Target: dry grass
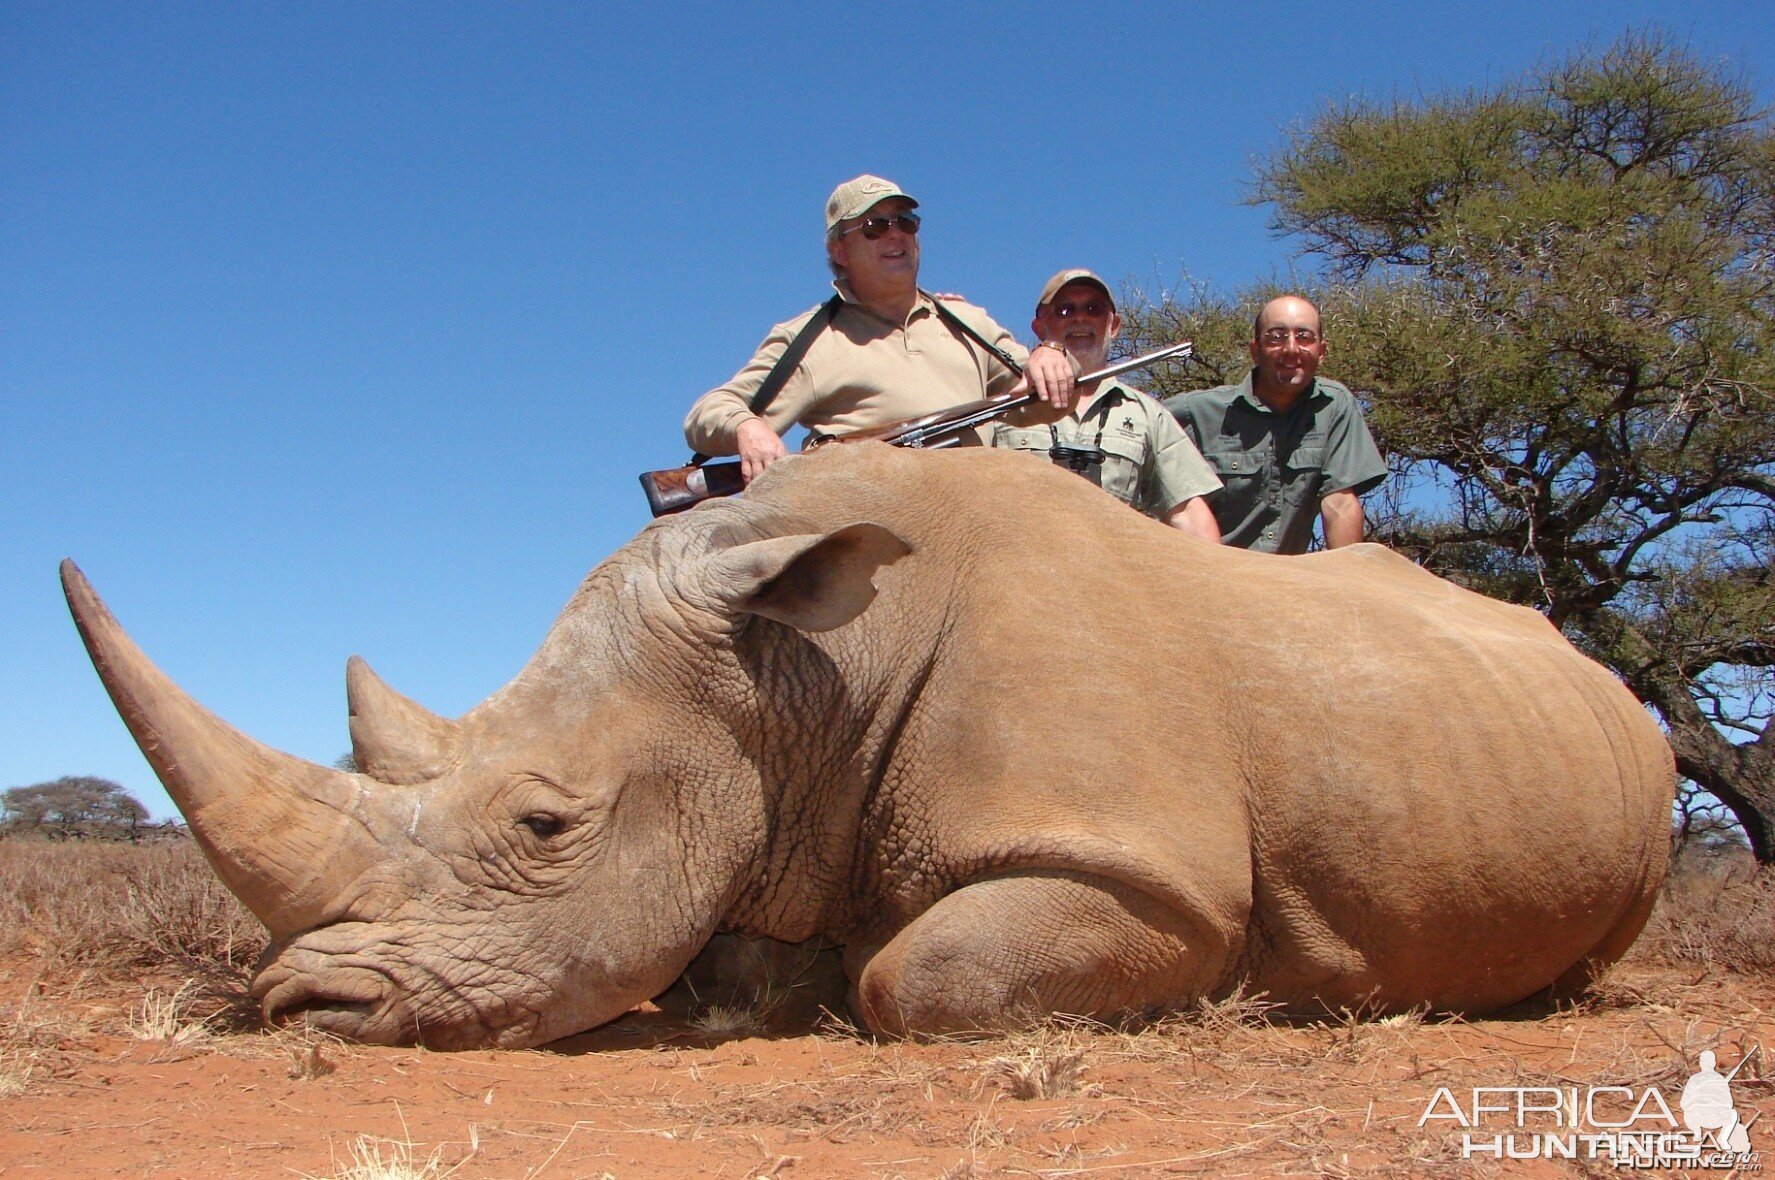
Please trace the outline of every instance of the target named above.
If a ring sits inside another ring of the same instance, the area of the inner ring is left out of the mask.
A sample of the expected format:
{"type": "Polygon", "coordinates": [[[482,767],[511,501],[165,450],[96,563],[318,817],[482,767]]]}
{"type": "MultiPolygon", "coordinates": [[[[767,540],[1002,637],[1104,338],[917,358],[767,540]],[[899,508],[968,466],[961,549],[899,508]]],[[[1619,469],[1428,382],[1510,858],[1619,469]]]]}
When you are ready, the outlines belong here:
{"type": "Polygon", "coordinates": [[[206,1018],[193,1018],[192,1010],[196,980],[187,980],[171,992],[152,986],[125,1021],[130,1034],[138,1040],[165,1042],[169,1044],[188,1044],[210,1036],[210,1020],[206,1018]]]}
{"type": "MultiPolygon", "coordinates": [[[[450,1174],[442,1168],[442,1148],[422,1159],[416,1158],[414,1146],[411,1142],[359,1135],[347,1145],[348,1159],[342,1168],[337,1165],[330,1180],[440,1180],[450,1174]]],[[[320,1180],[308,1176],[306,1180],[320,1180]]]]}
{"type": "MultiPolygon", "coordinates": [[[[478,1133],[471,1127],[467,1154],[446,1168],[444,1162],[446,1150],[442,1145],[422,1157],[410,1136],[397,1140],[360,1133],[347,1143],[347,1158],[342,1164],[335,1156],[334,1171],[325,1180],[446,1180],[471,1160],[478,1150],[478,1133]]],[[[303,1173],[304,1180],[324,1180],[303,1173]]]]}
{"type": "MultiPolygon", "coordinates": [[[[1486,1084],[1496,1082],[1500,1058],[1422,1062],[1410,1050],[1415,1039],[1426,1034],[1442,1043],[1429,1051],[1450,1055],[1473,1028],[1459,1021],[1428,1022],[1418,1012],[1372,1019],[1351,1012],[1316,1020],[1280,1020],[1264,999],[1240,994],[1121,1029],[1064,1017],[994,1040],[970,1038],[876,1047],[871,1068],[829,1074],[805,1087],[825,1097],[826,1106],[772,1111],[774,1127],[786,1126],[840,1142],[847,1128],[878,1134],[908,1127],[915,1141],[930,1149],[961,1145],[967,1154],[942,1174],[953,1176],[1135,1174],[1232,1170],[1240,1173],[1322,1175],[1483,1174],[1466,1161],[1448,1160],[1440,1140],[1402,1135],[1403,1126],[1368,1127],[1375,1099],[1416,1112],[1431,1091],[1428,1077],[1460,1072],[1486,1084]],[[1188,1127],[1185,1140],[1211,1143],[1156,1160],[1150,1148],[1132,1154],[1122,1135],[1154,1124],[1188,1127]],[[1352,1137],[1372,1132],[1371,1147],[1358,1159],[1349,1151],[1352,1137]]],[[[736,1091],[723,1111],[705,1110],[697,1134],[717,1134],[723,1116],[752,1116],[748,1125],[759,1126],[761,1110],[736,1091]]]]}
{"type": "Polygon", "coordinates": [[[1747,855],[1692,856],[1678,861],[1633,955],[1642,960],[1718,967],[1740,972],[1765,974],[1775,971],[1775,870],[1758,870],[1747,855]]]}
{"type": "Polygon", "coordinates": [[[787,994],[767,988],[753,1003],[713,1004],[699,1010],[691,1017],[690,1024],[699,1031],[713,1037],[732,1038],[760,1035],[769,1029],[773,1016],[782,1008],[787,994]]]}
{"type": "Polygon", "coordinates": [[[59,843],[14,838],[0,841],[0,955],[31,959],[35,972],[64,994],[78,994],[83,987],[111,980],[171,975],[189,981],[182,997],[186,1010],[205,1007],[204,1020],[223,1015],[237,1022],[249,1019],[245,996],[248,971],[268,940],[264,928],[223,886],[193,844],[186,842],[139,846],[91,842],[59,843]]]}
{"type": "Polygon", "coordinates": [[[0,1094],[19,1093],[62,1070],[68,1058],[67,1046],[90,1032],[89,1024],[63,1004],[39,992],[41,979],[26,986],[22,997],[13,1004],[0,1006],[0,1094]]]}
{"type": "Polygon", "coordinates": [[[291,1079],[307,1081],[326,1076],[336,1071],[337,1063],[327,1056],[321,1040],[316,1039],[293,1048],[290,1054],[291,1064],[288,1075],[291,1079]]]}
{"type": "Polygon", "coordinates": [[[1015,1046],[1013,1053],[994,1057],[986,1064],[993,1076],[998,1079],[1012,1098],[1019,1100],[1048,1099],[1067,1097],[1078,1091],[1088,1052],[1089,1033],[1073,1027],[1058,1027],[1044,1026],[1015,1046]]]}
{"type": "Polygon", "coordinates": [[[27,1053],[15,1050],[0,1050],[0,1099],[24,1092],[29,1088],[36,1064],[32,1056],[27,1053]]]}
{"type": "MultiPolygon", "coordinates": [[[[405,1114],[398,1101],[394,1106],[402,1127],[402,1137],[398,1139],[364,1134],[355,1135],[346,1145],[347,1159],[342,1165],[334,1152],[334,1171],[325,1180],[446,1180],[471,1160],[479,1152],[479,1132],[472,1124],[469,1129],[469,1140],[459,1158],[452,1165],[445,1167],[446,1147],[441,1145],[422,1157],[412,1138],[405,1114]]],[[[303,1180],[324,1180],[302,1172],[303,1180]]]]}

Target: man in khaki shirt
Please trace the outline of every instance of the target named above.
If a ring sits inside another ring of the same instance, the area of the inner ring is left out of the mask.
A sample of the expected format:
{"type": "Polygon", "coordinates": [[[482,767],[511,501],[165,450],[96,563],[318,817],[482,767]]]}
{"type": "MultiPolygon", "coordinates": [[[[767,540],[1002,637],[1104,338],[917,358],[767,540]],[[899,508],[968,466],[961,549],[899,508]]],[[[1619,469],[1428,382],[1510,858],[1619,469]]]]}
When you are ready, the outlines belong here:
{"type": "MultiPolygon", "coordinates": [[[[1074,460],[1073,469],[1124,502],[1187,533],[1218,543],[1221,535],[1206,497],[1223,485],[1169,412],[1149,395],[1110,378],[1079,388],[1079,401],[1067,416],[1046,425],[1029,424],[1014,415],[991,426],[992,446],[1032,452],[1043,461],[1074,460]]],[[[1106,367],[1109,348],[1121,325],[1108,285],[1090,270],[1068,268],[1051,277],[1039,297],[1032,328],[1041,341],[1059,341],[1087,372],[1106,367]]]]}
{"type": "Polygon", "coordinates": [[[1022,380],[978,344],[943,321],[932,300],[918,289],[919,250],[917,202],[892,182],[866,174],[838,186],[826,206],[826,247],[841,305],[771,403],[758,415],[749,408],[753,395],[817,308],[773,328],[749,363],[727,383],[707,393],[694,404],[685,421],[686,440],[693,449],[707,455],[738,454],[747,483],[787,452],[779,436],[796,423],[820,434],[838,434],[937,411],[990,396],[1011,395],[1032,387],[1058,413],[1073,399],[1076,364],[1059,343],[1029,354],[979,307],[947,297],[943,304],[981,337],[1026,367],[1022,380]]]}

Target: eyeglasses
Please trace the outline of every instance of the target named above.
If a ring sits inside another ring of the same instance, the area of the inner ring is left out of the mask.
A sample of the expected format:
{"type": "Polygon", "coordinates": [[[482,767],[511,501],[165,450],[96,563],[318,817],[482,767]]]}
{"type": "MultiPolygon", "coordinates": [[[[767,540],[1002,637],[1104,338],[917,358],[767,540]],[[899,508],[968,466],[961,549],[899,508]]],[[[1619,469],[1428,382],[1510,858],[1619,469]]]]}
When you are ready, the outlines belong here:
{"type": "Polygon", "coordinates": [[[1292,330],[1285,328],[1271,328],[1263,332],[1260,337],[1260,343],[1267,347],[1282,347],[1289,343],[1290,339],[1305,347],[1310,347],[1318,343],[1320,336],[1315,330],[1302,328],[1292,330]]]}
{"type": "Polygon", "coordinates": [[[1049,305],[1050,313],[1061,320],[1070,319],[1082,314],[1094,318],[1107,314],[1112,309],[1105,299],[1092,299],[1081,304],[1067,302],[1056,302],[1049,305]]]}
{"type": "Polygon", "coordinates": [[[897,228],[909,236],[917,235],[921,221],[917,214],[910,212],[903,212],[892,216],[874,217],[867,218],[859,224],[839,232],[840,237],[860,231],[867,240],[877,240],[884,236],[892,229],[897,228]]]}

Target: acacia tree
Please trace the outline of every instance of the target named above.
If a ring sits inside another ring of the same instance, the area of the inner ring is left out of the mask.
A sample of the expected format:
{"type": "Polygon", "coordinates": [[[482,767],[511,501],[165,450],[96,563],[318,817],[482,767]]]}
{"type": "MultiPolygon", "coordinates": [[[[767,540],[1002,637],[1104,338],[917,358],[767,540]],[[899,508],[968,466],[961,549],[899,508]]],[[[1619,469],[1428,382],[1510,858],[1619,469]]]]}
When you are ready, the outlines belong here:
{"type": "Polygon", "coordinates": [[[11,824],[36,828],[50,827],[63,836],[86,833],[93,830],[111,832],[126,831],[133,840],[139,826],[148,816],[146,808],[120,785],[110,780],[88,776],[66,776],[59,779],[30,786],[11,788],[0,794],[0,811],[11,824]]]}
{"type": "MultiPolygon", "coordinates": [[[[1494,92],[1386,104],[1358,101],[1327,109],[1259,165],[1255,199],[1273,204],[1272,225],[1324,266],[1317,286],[1332,352],[1326,370],[1362,393],[1396,476],[1374,512],[1376,537],[1442,574],[1495,597],[1538,607],[1578,645],[1613,669],[1664,721],[1682,774],[1730,807],[1761,862],[1775,861],[1775,681],[1775,396],[1775,134],[1748,87],[1656,37],[1630,35],[1600,54],[1583,54],[1494,92]]],[[[1136,336],[1201,327],[1214,342],[1227,322],[1248,324],[1253,298],[1161,304],[1134,315],[1136,336]]]]}

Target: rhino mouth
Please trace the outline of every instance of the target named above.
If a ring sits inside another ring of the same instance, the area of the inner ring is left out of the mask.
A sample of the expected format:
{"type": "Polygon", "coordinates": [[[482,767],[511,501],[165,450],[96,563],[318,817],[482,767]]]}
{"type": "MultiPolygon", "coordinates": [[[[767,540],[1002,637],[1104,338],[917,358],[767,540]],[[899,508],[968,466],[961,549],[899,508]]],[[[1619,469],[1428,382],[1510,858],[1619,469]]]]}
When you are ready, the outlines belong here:
{"type": "Polygon", "coordinates": [[[268,998],[264,1005],[264,1015],[270,1023],[284,1024],[300,1022],[317,1023],[328,1023],[346,1020],[361,1022],[369,1020],[381,1005],[371,1001],[360,1001],[328,996],[318,992],[299,994],[301,989],[288,989],[296,994],[268,998]]]}
{"type": "Polygon", "coordinates": [[[252,990],[268,1025],[303,1025],[347,1040],[393,1046],[421,1045],[433,1050],[460,1050],[500,1046],[523,1047],[537,1043],[539,1018],[534,1008],[490,995],[471,997],[470,989],[447,986],[434,978],[406,983],[389,973],[387,964],[300,963],[309,956],[292,947],[283,958],[260,971],[252,990]]]}
{"type": "Polygon", "coordinates": [[[296,977],[268,983],[260,998],[261,1011],[269,1024],[303,1024],[340,1036],[391,1044],[414,1043],[420,1030],[408,1024],[403,1038],[399,1031],[403,1021],[390,1020],[393,1014],[386,989],[367,979],[334,980],[330,985],[310,977],[296,977]]]}

